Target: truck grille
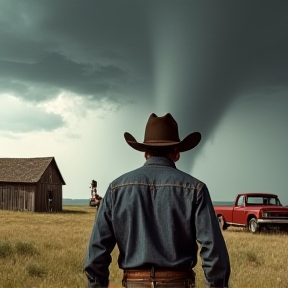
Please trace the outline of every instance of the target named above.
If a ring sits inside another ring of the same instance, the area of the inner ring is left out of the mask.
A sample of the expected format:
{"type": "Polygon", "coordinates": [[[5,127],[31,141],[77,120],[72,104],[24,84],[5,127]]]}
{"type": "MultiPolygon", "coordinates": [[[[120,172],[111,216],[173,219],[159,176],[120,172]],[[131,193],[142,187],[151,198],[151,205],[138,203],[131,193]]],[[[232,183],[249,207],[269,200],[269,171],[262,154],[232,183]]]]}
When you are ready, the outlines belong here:
{"type": "Polygon", "coordinates": [[[283,218],[288,218],[288,213],[274,212],[268,212],[268,217],[283,218]]]}

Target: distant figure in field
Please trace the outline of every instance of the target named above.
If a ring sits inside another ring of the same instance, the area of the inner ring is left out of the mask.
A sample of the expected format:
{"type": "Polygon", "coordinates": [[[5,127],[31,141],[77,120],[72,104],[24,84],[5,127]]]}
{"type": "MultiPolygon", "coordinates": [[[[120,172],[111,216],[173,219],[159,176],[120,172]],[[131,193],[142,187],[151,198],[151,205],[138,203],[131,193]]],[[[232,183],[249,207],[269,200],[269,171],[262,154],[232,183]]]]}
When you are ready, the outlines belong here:
{"type": "Polygon", "coordinates": [[[92,179],[91,186],[91,197],[92,199],[96,199],[97,191],[97,181],[93,180],[92,179]]]}
{"type": "Polygon", "coordinates": [[[98,210],[98,208],[100,205],[102,198],[102,197],[97,194],[97,181],[93,180],[92,179],[91,186],[91,197],[89,205],[92,207],[96,207],[98,210]]]}
{"type": "MultiPolygon", "coordinates": [[[[144,143],[137,142],[133,136],[126,132],[124,136],[126,141],[132,148],[144,153],[146,160],[143,166],[119,177],[110,184],[100,206],[97,214],[89,243],[87,256],[84,266],[88,279],[88,287],[108,287],[109,281],[109,266],[111,262],[111,253],[117,243],[120,252],[118,260],[119,268],[123,270],[123,286],[127,288],[154,287],[159,288],[187,288],[195,287],[195,274],[193,269],[197,263],[198,242],[201,247],[200,254],[207,287],[228,287],[228,282],[230,275],[230,265],[228,252],[219,226],[207,186],[202,182],[190,175],[177,169],[175,163],[180,159],[180,153],[190,150],[197,146],[201,139],[201,134],[197,132],[191,133],[181,141],[179,137],[178,125],[170,113],[162,117],[151,114],[146,125],[144,143]]],[[[123,159],[123,167],[129,159],[123,159]]]]}

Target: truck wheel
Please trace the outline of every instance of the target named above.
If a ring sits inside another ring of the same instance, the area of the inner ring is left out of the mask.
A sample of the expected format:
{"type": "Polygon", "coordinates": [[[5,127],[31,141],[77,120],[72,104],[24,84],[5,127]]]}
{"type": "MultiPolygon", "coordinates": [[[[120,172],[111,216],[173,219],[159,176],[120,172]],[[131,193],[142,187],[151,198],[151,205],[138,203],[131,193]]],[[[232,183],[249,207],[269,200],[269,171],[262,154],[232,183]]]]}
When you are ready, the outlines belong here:
{"type": "Polygon", "coordinates": [[[260,231],[260,227],[258,223],[257,218],[254,218],[254,217],[250,219],[249,222],[248,227],[250,232],[255,233],[260,231]]]}

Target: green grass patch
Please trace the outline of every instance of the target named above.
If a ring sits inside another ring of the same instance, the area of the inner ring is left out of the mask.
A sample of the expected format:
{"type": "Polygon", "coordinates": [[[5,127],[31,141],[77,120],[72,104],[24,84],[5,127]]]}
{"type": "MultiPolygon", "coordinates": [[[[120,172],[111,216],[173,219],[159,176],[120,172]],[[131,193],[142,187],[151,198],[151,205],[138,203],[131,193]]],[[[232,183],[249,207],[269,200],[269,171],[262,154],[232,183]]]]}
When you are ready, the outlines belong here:
{"type": "Polygon", "coordinates": [[[258,260],[257,261],[257,256],[255,252],[251,251],[247,251],[246,253],[246,257],[249,262],[257,262],[258,260]]]}
{"type": "Polygon", "coordinates": [[[29,242],[17,242],[15,245],[15,250],[18,255],[29,256],[33,256],[39,254],[38,250],[36,248],[33,243],[29,242]]]}
{"type": "Polygon", "coordinates": [[[4,242],[0,242],[0,258],[5,258],[13,255],[13,248],[12,244],[8,241],[2,241],[4,242]]]}
{"type": "Polygon", "coordinates": [[[41,266],[36,264],[29,264],[27,267],[27,271],[30,277],[35,277],[40,278],[44,277],[47,273],[45,269],[41,266]]]}

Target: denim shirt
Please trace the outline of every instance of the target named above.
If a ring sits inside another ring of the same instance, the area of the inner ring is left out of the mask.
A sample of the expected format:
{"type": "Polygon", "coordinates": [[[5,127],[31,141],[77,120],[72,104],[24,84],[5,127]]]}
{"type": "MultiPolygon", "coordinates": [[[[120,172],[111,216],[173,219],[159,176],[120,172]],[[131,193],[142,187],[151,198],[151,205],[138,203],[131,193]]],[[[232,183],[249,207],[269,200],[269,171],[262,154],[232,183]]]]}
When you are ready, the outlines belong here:
{"type": "Polygon", "coordinates": [[[174,163],[170,159],[159,157],[150,157],[142,167],[123,175],[115,180],[110,184],[97,213],[88,247],[87,257],[83,268],[97,278],[104,280],[109,278],[109,265],[112,261],[110,254],[117,243],[119,250],[118,264],[120,269],[157,267],[191,269],[197,264],[197,258],[198,242],[201,248],[200,254],[207,287],[227,287],[230,274],[230,266],[228,253],[213,206],[208,189],[205,184],[188,174],[177,169],[174,163]]]}

